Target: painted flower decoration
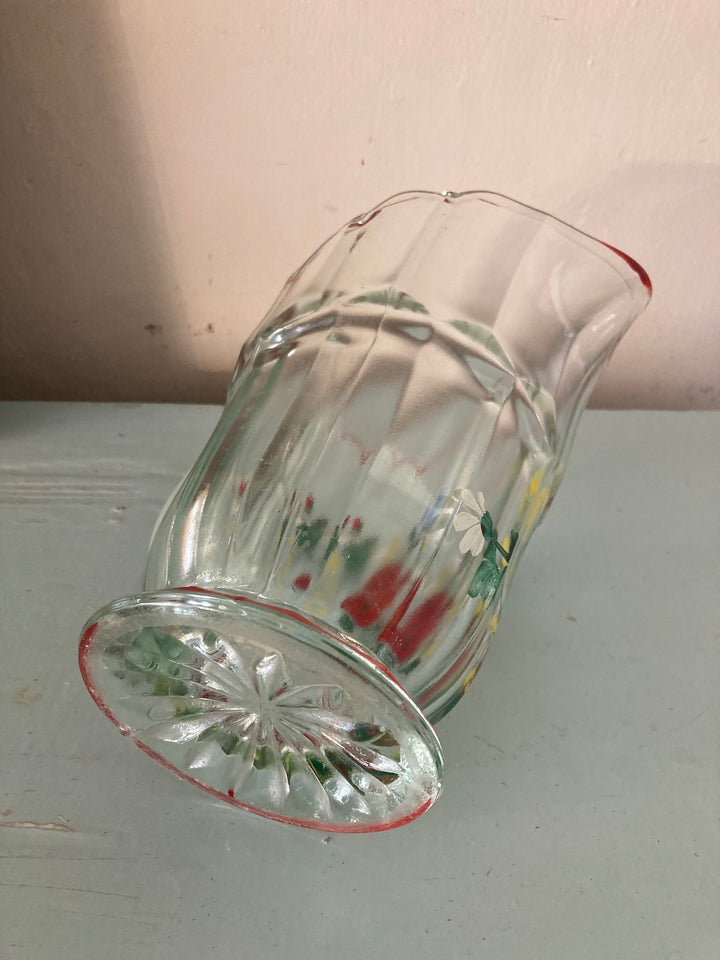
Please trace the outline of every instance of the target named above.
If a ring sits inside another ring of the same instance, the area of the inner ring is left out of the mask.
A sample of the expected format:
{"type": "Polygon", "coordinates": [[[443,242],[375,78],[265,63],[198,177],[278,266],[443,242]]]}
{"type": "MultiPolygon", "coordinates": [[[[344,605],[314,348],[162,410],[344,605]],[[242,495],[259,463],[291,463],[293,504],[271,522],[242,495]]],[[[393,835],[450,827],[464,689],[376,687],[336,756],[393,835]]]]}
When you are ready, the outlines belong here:
{"type": "Polygon", "coordinates": [[[461,493],[461,503],[467,509],[458,511],[453,522],[456,531],[464,533],[459,545],[460,554],[470,553],[473,557],[483,556],[468,588],[468,594],[471,598],[480,597],[485,601],[490,600],[496,593],[503,579],[505,571],[519,539],[518,530],[512,530],[502,543],[494,522],[486,507],[485,498],[482,493],[473,494],[470,490],[464,489],[461,493]]]}
{"type": "Polygon", "coordinates": [[[482,550],[486,538],[483,529],[482,520],[487,512],[484,495],[480,492],[474,495],[470,490],[464,489],[461,493],[461,503],[467,509],[458,511],[453,521],[453,525],[456,531],[465,533],[459,544],[459,551],[464,554],[470,552],[473,557],[477,557],[482,550]]]}
{"type": "Polygon", "coordinates": [[[383,613],[396,599],[398,594],[410,578],[410,573],[405,571],[401,562],[394,562],[383,567],[374,573],[360,590],[344,599],[341,606],[343,613],[339,623],[343,629],[352,632],[355,626],[366,628],[374,625],[383,613]]]}
{"type": "Polygon", "coordinates": [[[549,504],[551,488],[551,478],[546,476],[546,467],[541,467],[534,474],[524,494],[522,503],[525,513],[522,524],[522,533],[527,536],[542,518],[549,504]]]}

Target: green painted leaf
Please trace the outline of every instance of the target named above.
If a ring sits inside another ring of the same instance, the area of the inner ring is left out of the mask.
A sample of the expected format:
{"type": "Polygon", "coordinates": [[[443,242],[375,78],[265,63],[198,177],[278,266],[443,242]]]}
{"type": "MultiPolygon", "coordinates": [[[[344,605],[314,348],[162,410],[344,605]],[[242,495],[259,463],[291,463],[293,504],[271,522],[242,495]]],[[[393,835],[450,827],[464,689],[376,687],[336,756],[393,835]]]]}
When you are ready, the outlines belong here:
{"type": "Polygon", "coordinates": [[[265,769],[273,765],[275,761],[272,750],[267,745],[258,745],[255,751],[253,759],[253,766],[259,770],[265,769]]]}
{"type": "Polygon", "coordinates": [[[497,534],[490,514],[487,510],[481,518],[480,524],[482,532],[486,540],[492,540],[497,538],[497,534]]]}
{"type": "Polygon", "coordinates": [[[379,725],[359,722],[348,732],[350,737],[357,742],[363,742],[368,741],[381,735],[382,729],[379,725]]]}
{"type": "Polygon", "coordinates": [[[323,758],[315,754],[307,753],[306,758],[307,762],[315,774],[320,783],[323,784],[334,775],[334,771],[331,765],[323,758]]]}
{"type": "Polygon", "coordinates": [[[468,590],[468,595],[473,598],[479,596],[483,599],[488,599],[496,590],[502,578],[502,573],[493,562],[486,558],[479,565],[468,590]]]}
{"type": "Polygon", "coordinates": [[[158,676],[154,682],[154,694],[157,696],[182,696],[187,695],[188,689],[186,685],[183,681],[167,676],[158,676]]]}
{"type": "Polygon", "coordinates": [[[241,751],[244,745],[242,741],[239,740],[239,738],[232,734],[227,734],[221,739],[220,746],[223,752],[227,755],[232,755],[241,751]]]}
{"type": "Polygon", "coordinates": [[[212,739],[216,737],[220,730],[220,725],[221,724],[217,723],[207,728],[199,734],[197,738],[198,742],[201,742],[207,740],[212,739]]]}
{"type": "Polygon", "coordinates": [[[302,523],[297,525],[295,544],[299,547],[306,553],[310,554],[314,551],[322,537],[328,521],[324,518],[315,519],[311,524],[302,523]]]}
{"type": "Polygon", "coordinates": [[[162,652],[157,643],[157,635],[155,630],[151,627],[145,627],[140,630],[132,641],[132,647],[137,649],[144,650],[153,654],[157,654],[162,652]]]}
{"type": "Polygon", "coordinates": [[[339,617],[338,624],[345,633],[352,634],[355,628],[355,625],[353,621],[347,613],[343,612],[339,617]]]}
{"type": "Polygon", "coordinates": [[[155,631],[155,640],[159,648],[166,657],[173,660],[184,659],[187,652],[186,647],[175,638],[168,634],[162,633],[155,631]]]}
{"type": "Polygon", "coordinates": [[[306,765],[300,758],[300,757],[291,750],[287,750],[282,757],[283,766],[288,780],[290,780],[296,773],[304,773],[306,770],[306,765]]]}
{"type": "Polygon", "coordinates": [[[343,558],[345,563],[346,571],[351,574],[356,575],[363,571],[377,543],[377,537],[369,537],[346,546],[343,551],[343,558]]]}
{"type": "Polygon", "coordinates": [[[337,548],[339,544],[339,525],[336,525],[333,533],[329,540],[328,544],[323,557],[323,568],[332,554],[337,548]]]}

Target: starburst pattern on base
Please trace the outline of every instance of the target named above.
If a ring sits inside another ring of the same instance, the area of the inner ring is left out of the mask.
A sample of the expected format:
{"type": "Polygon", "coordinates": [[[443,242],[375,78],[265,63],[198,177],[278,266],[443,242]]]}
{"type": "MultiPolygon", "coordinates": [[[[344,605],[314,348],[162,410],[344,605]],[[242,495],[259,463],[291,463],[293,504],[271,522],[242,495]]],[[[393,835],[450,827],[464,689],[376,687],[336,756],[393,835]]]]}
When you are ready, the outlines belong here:
{"type": "Polygon", "coordinates": [[[280,651],[244,649],[237,643],[212,632],[146,627],[118,638],[104,649],[103,664],[126,688],[123,707],[144,720],[139,738],[137,720],[131,724],[135,737],[168,760],[176,769],[247,805],[292,819],[360,822],[390,815],[416,790],[404,765],[400,744],[388,728],[372,720],[363,722],[342,712],[346,692],[336,683],[295,683],[280,651]]]}

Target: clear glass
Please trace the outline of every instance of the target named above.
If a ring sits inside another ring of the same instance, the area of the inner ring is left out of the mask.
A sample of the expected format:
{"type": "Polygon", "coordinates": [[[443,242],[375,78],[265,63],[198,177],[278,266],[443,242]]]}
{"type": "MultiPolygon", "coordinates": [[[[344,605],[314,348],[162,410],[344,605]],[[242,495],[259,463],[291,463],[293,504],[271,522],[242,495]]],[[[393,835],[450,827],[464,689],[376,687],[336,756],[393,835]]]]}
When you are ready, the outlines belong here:
{"type": "Polygon", "coordinates": [[[153,534],[143,596],[118,600],[91,619],[81,642],[81,664],[88,687],[102,708],[151,755],[219,797],[275,818],[329,830],[380,830],[413,819],[437,798],[442,784],[442,755],[432,724],[463,696],[484,657],[520,555],[557,491],[580,412],[619,338],[651,297],[648,276],[630,257],[540,212],[493,193],[400,194],[347,224],[293,274],[260,327],[243,347],[221,420],[196,464],[171,499],[153,534]]]}

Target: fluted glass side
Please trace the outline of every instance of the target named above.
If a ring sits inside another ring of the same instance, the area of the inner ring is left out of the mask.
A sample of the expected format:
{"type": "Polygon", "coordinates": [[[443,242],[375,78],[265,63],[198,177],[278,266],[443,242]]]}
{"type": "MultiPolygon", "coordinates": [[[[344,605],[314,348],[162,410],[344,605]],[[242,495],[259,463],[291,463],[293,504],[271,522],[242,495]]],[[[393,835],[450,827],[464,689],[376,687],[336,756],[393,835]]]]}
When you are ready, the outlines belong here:
{"type": "Polygon", "coordinates": [[[385,664],[432,720],[447,712],[467,688],[482,659],[516,563],[557,488],[580,410],[619,336],[648,299],[647,277],[632,261],[554,219],[493,194],[403,194],[354,221],[322,247],[291,279],[266,319],[242,351],[223,416],[198,463],[165,512],[154,537],[145,583],[149,590],[191,585],[267,599],[303,611],[358,643],[385,664]]]}
{"type": "Polygon", "coordinates": [[[358,832],[396,827],[424,813],[442,790],[443,759],[432,725],[463,696],[482,661],[520,555],[555,494],[584,402],[619,337],[649,298],[649,280],[630,258],[544,214],[492,193],[399,195],[346,225],[291,277],[264,321],[243,348],[220,421],[201,456],[166,508],[153,535],[144,593],[112,602],[87,621],[80,644],[80,667],[88,690],[104,713],[149,756],[214,796],[271,818],[318,829],[358,832]]]}

